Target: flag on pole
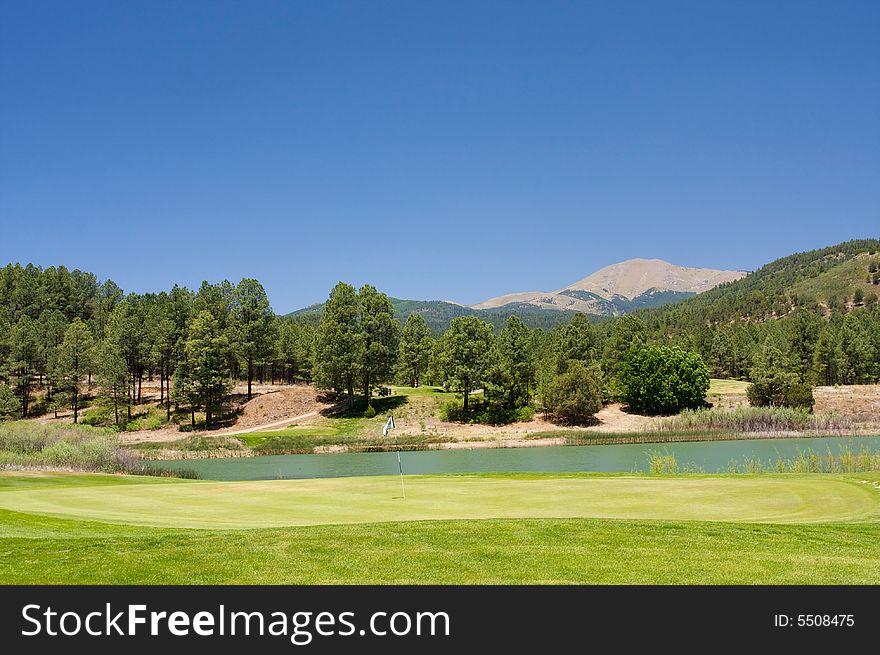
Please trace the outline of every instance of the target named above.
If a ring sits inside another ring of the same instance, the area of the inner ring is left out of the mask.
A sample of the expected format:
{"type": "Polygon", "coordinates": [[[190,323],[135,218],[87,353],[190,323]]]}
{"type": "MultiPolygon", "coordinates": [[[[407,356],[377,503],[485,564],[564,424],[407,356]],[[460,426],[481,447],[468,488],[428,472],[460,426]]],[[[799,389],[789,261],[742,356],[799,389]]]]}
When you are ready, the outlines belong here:
{"type": "MultiPolygon", "coordinates": [[[[402,497],[405,502],[406,499],[406,494],[402,464],[399,444],[395,436],[395,444],[397,447],[397,454],[401,487],[402,497]]],[[[395,425],[393,415],[390,414],[383,428],[383,436],[387,437],[391,430],[395,428],[395,425]]]]}

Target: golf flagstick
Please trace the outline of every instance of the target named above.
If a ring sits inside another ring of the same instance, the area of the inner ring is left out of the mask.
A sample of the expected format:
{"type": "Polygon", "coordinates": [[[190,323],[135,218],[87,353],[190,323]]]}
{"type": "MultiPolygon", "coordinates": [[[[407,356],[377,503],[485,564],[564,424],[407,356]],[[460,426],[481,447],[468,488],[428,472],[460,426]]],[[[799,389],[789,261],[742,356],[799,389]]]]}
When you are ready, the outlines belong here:
{"type": "MultiPolygon", "coordinates": [[[[402,492],[402,496],[404,501],[406,500],[404,477],[402,469],[401,453],[399,443],[395,434],[395,444],[397,448],[397,455],[399,468],[399,472],[402,492]]],[[[383,436],[386,436],[395,426],[393,415],[390,415],[383,429],[383,436]]]]}

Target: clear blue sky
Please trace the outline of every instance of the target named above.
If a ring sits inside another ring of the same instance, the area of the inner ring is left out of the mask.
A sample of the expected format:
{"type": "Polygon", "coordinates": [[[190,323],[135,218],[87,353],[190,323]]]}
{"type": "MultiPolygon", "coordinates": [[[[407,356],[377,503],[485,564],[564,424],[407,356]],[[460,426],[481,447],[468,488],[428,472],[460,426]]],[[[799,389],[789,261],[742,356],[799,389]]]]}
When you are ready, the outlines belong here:
{"type": "Polygon", "coordinates": [[[631,257],[659,257],[678,264],[750,269],[789,253],[880,232],[880,1],[707,2],[413,2],[1,1],[0,16],[0,260],[84,268],[136,292],[248,276],[262,280],[277,311],[285,312],[323,299],[335,281],[371,282],[395,297],[473,302],[506,292],[557,289],[607,264],[631,257]]]}

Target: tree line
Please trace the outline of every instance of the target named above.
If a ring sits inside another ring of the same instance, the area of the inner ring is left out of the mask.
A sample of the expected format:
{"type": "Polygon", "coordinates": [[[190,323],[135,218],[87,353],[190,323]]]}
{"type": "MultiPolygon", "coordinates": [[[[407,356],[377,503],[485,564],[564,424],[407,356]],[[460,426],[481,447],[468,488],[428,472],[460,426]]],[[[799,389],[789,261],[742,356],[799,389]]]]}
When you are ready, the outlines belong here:
{"type": "Polygon", "coordinates": [[[0,414],[26,416],[33,414],[31,402],[38,389],[45,409],[70,408],[77,421],[83,394],[94,388],[112,410],[114,423],[121,425],[131,419],[132,405],[141,403],[143,381],[159,379],[160,401],[170,421],[173,408],[188,407],[194,424],[196,410],[204,411],[208,424],[236,378],[247,382],[247,397],[251,398],[253,381],[292,382],[311,380],[315,331],[311,325],[275,316],[262,285],[254,279],[244,279],[235,286],[227,281],[216,284],[203,283],[196,292],[176,286],[169,292],[125,295],[111,280],[100,284],[93,275],[60,268],[10,265],[0,270],[0,414]]]}
{"type": "Polygon", "coordinates": [[[753,381],[756,404],[802,404],[805,385],[875,383],[880,375],[880,309],[870,302],[837,309],[800,308],[776,320],[701,321],[691,325],[669,324],[670,311],[627,315],[595,324],[581,313],[550,330],[529,327],[514,315],[499,329],[475,316],[457,316],[437,339],[433,337],[423,316],[414,312],[401,326],[388,296],[369,284],[358,289],[341,282],[331,291],[318,324],[276,316],[263,287],[255,279],[202,285],[195,292],[179,286],[162,293],[126,294],[110,281],[99,283],[93,275],[65,269],[10,266],[0,269],[0,414],[24,416],[69,406],[78,421],[84,394],[96,393],[119,427],[131,420],[133,405],[141,404],[143,382],[157,380],[166,421],[188,413],[191,428],[199,411],[211,425],[236,379],[246,383],[250,399],[254,382],[310,382],[339,398],[349,412],[371,412],[375,391],[391,382],[412,386],[440,385],[461,395],[442,409],[446,418],[497,423],[529,418],[536,409],[570,422],[584,421],[609,400],[618,399],[649,412],[666,412],[673,406],[693,406],[709,375],[753,381]],[[665,370],[665,377],[691,380],[688,390],[645,386],[647,378],[664,385],[656,370],[665,370]],[[668,401],[648,402],[647,397],[666,396],[668,401]],[[38,394],[41,407],[31,407],[38,394]]]}

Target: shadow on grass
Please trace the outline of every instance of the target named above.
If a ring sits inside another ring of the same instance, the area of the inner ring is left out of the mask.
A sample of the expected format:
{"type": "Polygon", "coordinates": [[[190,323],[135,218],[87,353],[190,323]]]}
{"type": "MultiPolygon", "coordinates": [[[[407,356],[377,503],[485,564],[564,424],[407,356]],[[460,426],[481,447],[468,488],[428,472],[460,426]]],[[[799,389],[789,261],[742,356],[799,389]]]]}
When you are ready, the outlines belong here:
{"type": "MultiPolygon", "coordinates": [[[[320,415],[329,418],[364,418],[364,413],[367,409],[367,405],[363,397],[359,397],[356,401],[353,409],[348,408],[344,398],[340,399],[332,399],[337,403],[333,406],[320,411],[320,415]]],[[[405,404],[409,401],[405,395],[395,395],[397,396],[377,397],[373,397],[370,402],[377,414],[382,414],[392,412],[405,404]]]]}

